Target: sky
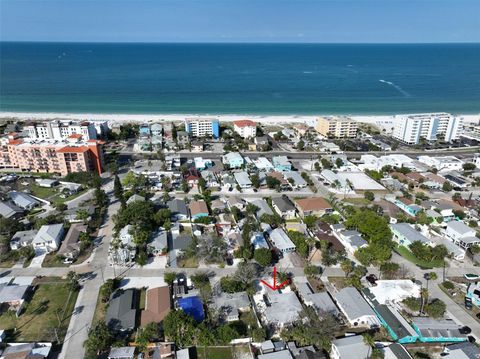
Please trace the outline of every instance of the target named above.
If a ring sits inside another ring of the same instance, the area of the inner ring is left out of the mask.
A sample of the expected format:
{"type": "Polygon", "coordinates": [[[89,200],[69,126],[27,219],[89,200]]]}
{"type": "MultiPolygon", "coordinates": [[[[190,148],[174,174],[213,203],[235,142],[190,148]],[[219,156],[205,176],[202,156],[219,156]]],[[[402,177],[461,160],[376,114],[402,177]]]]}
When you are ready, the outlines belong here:
{"type": "Polygon", "coordinates": [[[480,0],[150,0],[0,0],[0,41],[114,42],[285,42],[352,43],[414,43],[437,42],[480,42],[480,0]]]}

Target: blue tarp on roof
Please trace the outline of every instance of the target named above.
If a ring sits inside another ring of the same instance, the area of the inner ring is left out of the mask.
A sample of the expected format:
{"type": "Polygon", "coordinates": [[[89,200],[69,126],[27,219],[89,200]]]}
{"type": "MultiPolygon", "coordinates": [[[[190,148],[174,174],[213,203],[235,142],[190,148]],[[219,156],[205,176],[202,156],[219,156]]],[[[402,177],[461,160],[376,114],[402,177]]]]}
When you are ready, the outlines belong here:
{"type": "Polygon", "coordinates": [[[198,322],[204,321],[205,317],[203,306],[203,302],[201,300],[198,296],[191,296],[193,297],[179,298],[178,303],[179,307],[186,313],[194,318],[198,322]]]}

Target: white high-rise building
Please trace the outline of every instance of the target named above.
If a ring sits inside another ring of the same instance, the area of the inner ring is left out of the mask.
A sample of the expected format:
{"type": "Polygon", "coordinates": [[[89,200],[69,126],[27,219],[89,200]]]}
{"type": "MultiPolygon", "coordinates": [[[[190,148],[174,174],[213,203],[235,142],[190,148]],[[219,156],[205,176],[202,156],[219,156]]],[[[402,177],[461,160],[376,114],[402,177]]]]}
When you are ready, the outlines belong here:
{"type": "Polygon", "coordinates": [[[186,118],[185,121],[185,131],[194,137],[198,137],[211,136],[214,138],[218,138],[220,135],[220,127],[218,119],[204,118],[186,118]]]}
{"type": "Polygon", "coordinates": [[[393,137],[407,144],[417,144],[421,138],[422,138],[428,141],[433,141],[437,140],[439,135],[443,135],[445,141],[448,142],[459,138],[463,130],[463,118],[446,113],[432,113],[428,114],[418,114],[402,115],[396,116],[396,119],[393,132],[393,137]]]}
{"type": "Polygon", "coordinates": [[[97,132],[94,124],[86,121],[77,122],[69,121],[53,120],[55,121],[33,122],[28,123],[23,129],[27,132],[29,138],[33,139],[48,140],[46,139],[57,140],[63,140],[73,135],[81,135],[83,140],[85,141],[97,139],[97,132]]]}
{"type": "Polygon", "coordinates": [[[234,131],[239,134],[242,138],[252,138],[256,137],[256,124],[254,121],[248,120],[242,120],[238,121],[233,121],[234,127],[234,131]]]}

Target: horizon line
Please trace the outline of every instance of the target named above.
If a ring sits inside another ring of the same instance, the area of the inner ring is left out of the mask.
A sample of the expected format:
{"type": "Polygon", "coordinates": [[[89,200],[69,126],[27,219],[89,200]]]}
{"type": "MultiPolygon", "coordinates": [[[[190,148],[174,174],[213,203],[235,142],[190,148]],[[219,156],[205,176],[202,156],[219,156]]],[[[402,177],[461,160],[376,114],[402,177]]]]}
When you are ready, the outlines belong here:
{"type": "Polygon", "coordinates": [[[314,42],[316,41],[308,42],[276,41],[224,41],[60,41],[38,40],[0,40],[0,43],[23,43],[56,44],[157,44],[161,45],[162,44],[174,45],[178,44],[193,45],[274,45],[281,45],[285,44],[292,45],[459,45],[466,44],[475,45],[480,44],[480,41],[450,42],[446,41],[444,42],[314,42]]]}

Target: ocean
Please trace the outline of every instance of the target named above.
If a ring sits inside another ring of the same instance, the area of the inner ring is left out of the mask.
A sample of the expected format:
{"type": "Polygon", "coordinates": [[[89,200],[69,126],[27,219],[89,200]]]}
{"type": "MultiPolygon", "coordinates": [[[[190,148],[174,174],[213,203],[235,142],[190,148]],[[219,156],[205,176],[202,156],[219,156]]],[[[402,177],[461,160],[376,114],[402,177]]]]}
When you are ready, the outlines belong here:
{"type": "Polygon", "coordinates": [[[231,114],[286,115],[339,114],[372,115],[440,111],[467,114],[480,113],[480,44],[407,44],[403,45],[305,44],[148,44],[62,43],[25,43],[1,42],[0,47],[0,112],[35,112],[133,114],[231,114]]]}

